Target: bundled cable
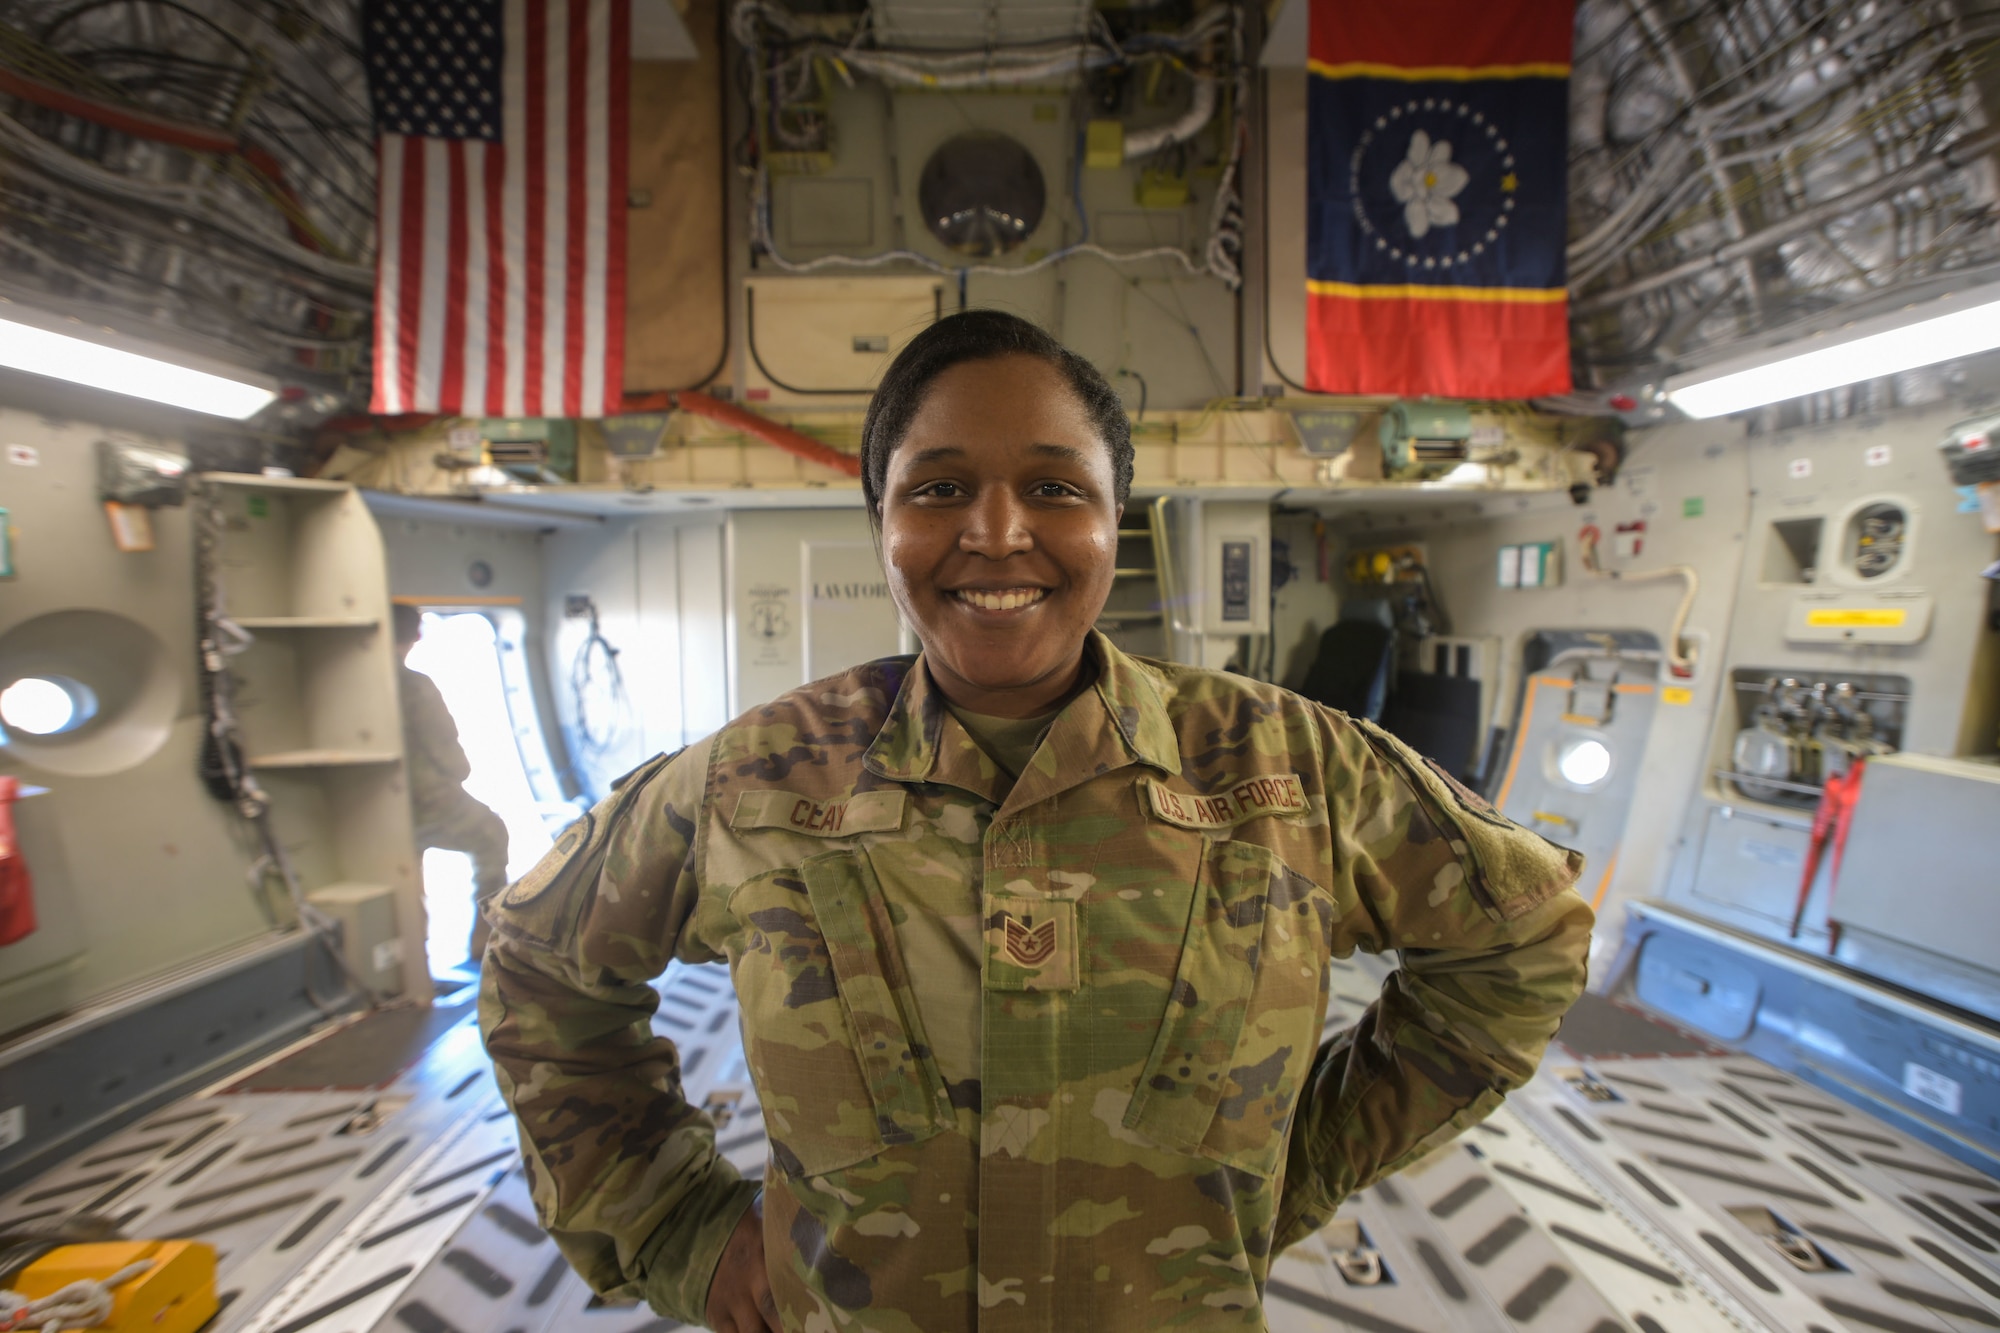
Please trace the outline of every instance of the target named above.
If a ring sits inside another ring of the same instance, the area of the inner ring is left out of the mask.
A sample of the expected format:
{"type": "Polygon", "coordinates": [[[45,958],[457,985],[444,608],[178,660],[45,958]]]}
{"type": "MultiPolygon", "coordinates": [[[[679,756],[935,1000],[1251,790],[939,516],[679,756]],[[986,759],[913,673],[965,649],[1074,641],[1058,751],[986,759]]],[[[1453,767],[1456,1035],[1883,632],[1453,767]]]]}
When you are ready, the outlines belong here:
{"type": "Polygon", "coordinates": [[[358,30],[359,7],[302,9],[290,3],[242,4],[214,15],[182,0],[0,0],[0,138],[9,166],[0,185],[0,250],[15,286],[73,307],[98,304],[116,316],[139,313],[220,342],[272,370],[337,377],[364,368],[373,291],[375,165],[358,30]]]}
{"type": "Polygon", "coordinates": [[[149,1270],[154,1262],[148,1258],[126,1266],[102,1279],[84,1279],[71,1283],[48,1295],[31,1300],[10,1289],[0,1289],[0,1329],[38,1329],[40,1333],[57,1333],[65,1327],[88,1328],[104,1323],[111,1315],[115,1300],[113,1289],[149,1270]]]}
{"type": "Polygon", "coordinates": [[[631,706],[618,660],[621,651],[604,636],[594,601],[586,599],[588,632],[571,663],[570,683],[578,748],[593,759],[602,758],[623,742],[630,730],[631,706]]]}
{"type": "Polygon", "coordinates": [[[1209,232],[1197,258],[1176,245],[1117,251],[1082,238],[1023,265],[943,263],[915,249],[899,248],[861,256],[835,254],[794,261],[779,250],[772,226],[770,172],[762,150],[750,156],[752,247],[775,268],[786,273],[908,265],[962,280],[969,275],[1020,278],[1085,255],[1116,264],[1165,260],[1176,264],[1186,275],[1213,275],[1234,291],[1241,283],[1238,260],[1242,247],[1240,163],[1248,142],[1247,106],[1248,68],[1242,48],[1243,6],[1236,0],[1204,9],[1178,31],[1117,38],[1096,10],[1088,35],[1064,41],[988,44],[971,51],[876,46],[870,17],[864,16],[847,42],[838,43],[773,0],[737,0],[730,12],[731,32],[749,55],[751,120],[788,149],[805,146],[794,122],[814,88],[815,72],[822,64],[851,86],[858,74],[895,86],[941,90],[1003,88],[1064,81],[1098,70],[1156,60],[1192,73],[1190,107],[1180,118],[1133,135],[1124,156],[1132,161],[1189,140],[1215,119],[1223,81],[1215,66],[1227,65],[1231,123],[1226,132],[1228,154],[1211,211],[1209,232]],[[1219,43],[1228,49],[1219,62],[1210,54],[1219,43]]]}
{"type": "Polygon", "coordinates": [[[1633,583],[1671,579],[1684,580],[1685,592],[1671,623],[1666,642],[1667,659],[1675,672],[1684,676],[1692,674],[1696,659],[1683,637],[1693,603],[1699,591],[1699,575],[1691,565],[1675,565],[1644,571],[1605,570],[1598,561],[1598,549],[1602,534],[1595,525],[1586,525],[1578,535],[1579,559],[1586,573],[1595,578],[1633,583]]]}
{"type": "Polygon", "coordinates": [[[1746,334],[1760,339],[1789,324],[1818,328],[1830,308],[1952,275],[1962,281],[2000,261],[2000,223],[1994,182],[1984,163],[1995,141],[1979,90],[2000,55],[2000,14],[1927,0],[1890,4],[1793,6],[1777,0],[1698,0],[1672,7],[1618,0],[1585,0],[1579,9],[1572,87],[1568,272],[1573,336],[1585,383],[1609,384],[1724,356],[1746,334]]]}

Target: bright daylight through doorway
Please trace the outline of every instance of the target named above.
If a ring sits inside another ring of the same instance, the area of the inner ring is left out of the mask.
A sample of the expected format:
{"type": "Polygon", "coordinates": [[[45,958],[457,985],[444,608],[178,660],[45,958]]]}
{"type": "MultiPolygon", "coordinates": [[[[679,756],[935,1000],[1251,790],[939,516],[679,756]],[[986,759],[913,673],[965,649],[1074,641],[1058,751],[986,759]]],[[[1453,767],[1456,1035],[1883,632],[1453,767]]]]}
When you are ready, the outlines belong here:
{"type": "MultiPolygon", "coordinates": [[[[476,612],[426,612],[421,637],[407,664],[435,681],[451,713],[471,769],[464,790],[499,815],[509,831],[509,879],[525,873],[552,844],[524,769],[503,687],[496,630],[490,617],[476,612]]],[[[466,853],[432,848],[423,853],[428,962],[433,976],[465,965],[473,910],[473,867],[466,853]]]]}

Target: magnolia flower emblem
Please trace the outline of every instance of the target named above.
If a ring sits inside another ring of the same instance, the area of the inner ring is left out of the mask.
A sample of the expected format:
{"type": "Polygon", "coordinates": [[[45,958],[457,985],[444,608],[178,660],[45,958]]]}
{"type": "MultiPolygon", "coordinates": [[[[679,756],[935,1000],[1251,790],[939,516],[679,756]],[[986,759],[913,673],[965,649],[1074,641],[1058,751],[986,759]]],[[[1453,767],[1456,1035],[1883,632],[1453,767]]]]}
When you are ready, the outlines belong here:
{"type": "Polygon", "coordinates": [[[1469,173],[1453,161],[1450,142],[1432,140],[1426,131],[1419,129],[1412,137],[1406,159],[1396,166],[1390,178],[1390,192],[1402,204],[1406,223],[1413,237],[1422,238],[1432,227],[1456,225],[1460,219],[1459,209],[1453,201],[1469,182],[1469,173]]]}

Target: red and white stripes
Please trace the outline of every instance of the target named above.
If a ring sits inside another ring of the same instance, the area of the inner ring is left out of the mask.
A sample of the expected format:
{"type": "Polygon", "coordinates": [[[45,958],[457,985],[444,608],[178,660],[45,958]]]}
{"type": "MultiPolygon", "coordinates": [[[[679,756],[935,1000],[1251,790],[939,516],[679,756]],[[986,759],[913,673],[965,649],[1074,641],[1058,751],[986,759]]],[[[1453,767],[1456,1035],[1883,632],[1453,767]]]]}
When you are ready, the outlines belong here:
{"type": "Polygon", "coordinates": [[[502,141],[440,139],[384,134],[379,139],[379,236],[373,412],[386,415],[423,412],[487,416],[599,416],[617,412],[623,392],[631,0],[505,0],[502,141]]]}

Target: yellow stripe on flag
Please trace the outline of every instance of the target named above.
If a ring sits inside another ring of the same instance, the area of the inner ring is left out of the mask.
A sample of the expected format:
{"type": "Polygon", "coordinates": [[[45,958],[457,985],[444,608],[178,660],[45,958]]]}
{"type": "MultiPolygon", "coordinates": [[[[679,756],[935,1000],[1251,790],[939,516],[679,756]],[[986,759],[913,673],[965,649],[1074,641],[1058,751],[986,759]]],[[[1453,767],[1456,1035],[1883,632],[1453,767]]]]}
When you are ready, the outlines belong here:
{"type": "Polygon", "coordinates": [[[1372,62],[1347,62],[1336,64],[1309,60],[1308,68],[1311,73],[1328,79],[1377,78],[1407,81],[1468,81],[1522,78],[1567,78],[1571,72],[1569,64],[1548,62],[1474,67],[1437,66],[1408,67],[1372,62]]]}
{"type": "Polygon", "coordinates": [[[1415,285],[1363,285],[1321,280],[1308,280],[1307,287],[1310,294],[1355,299],[1417,299],[1539,304],[1563,303],[1567,296],[1567,289],[1532,289],[1497,287],[1415,285]]]}

